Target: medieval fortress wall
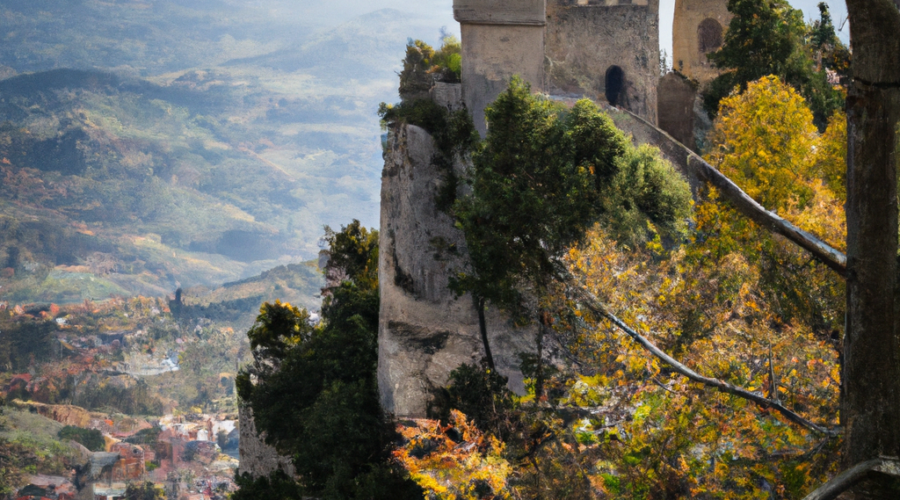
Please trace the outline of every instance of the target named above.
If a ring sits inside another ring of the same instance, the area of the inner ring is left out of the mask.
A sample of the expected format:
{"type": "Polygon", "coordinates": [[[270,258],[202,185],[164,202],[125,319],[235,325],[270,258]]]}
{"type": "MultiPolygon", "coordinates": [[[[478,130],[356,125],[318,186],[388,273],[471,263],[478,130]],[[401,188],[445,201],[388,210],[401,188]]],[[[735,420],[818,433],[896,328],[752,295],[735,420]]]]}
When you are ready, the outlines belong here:
{"type": "Polygon", "coordinates": [[[545,61],[548,78],[545,91],[552,95],[573,95],[586,97],[627,109],[653,123],[657,122],[657,83],[659,79],[659,0],[548,0],[545,61]]]}
{"type": "Polygon", "coordinates": [[[720,0],[676,0],[673,28],[673,68],[689,78],[695,80],[702,85],[718,76],[718,71],[707,58],[707,54],[716,50],[723,44],[725,30],[733,16],[727,9],[727,2],[720,0]]]}
{"type": "Polygon", "coordinates": [[[474,122],[480,133],[485,134],[484,108],[494,100],[505,89],[510,77],[517,73],[535,89],[544,89],[544,56],[545,0],[454,0],[454,17],[460,23],[462,50],[462,74],[464,102],[472,114],[474,122]]]}

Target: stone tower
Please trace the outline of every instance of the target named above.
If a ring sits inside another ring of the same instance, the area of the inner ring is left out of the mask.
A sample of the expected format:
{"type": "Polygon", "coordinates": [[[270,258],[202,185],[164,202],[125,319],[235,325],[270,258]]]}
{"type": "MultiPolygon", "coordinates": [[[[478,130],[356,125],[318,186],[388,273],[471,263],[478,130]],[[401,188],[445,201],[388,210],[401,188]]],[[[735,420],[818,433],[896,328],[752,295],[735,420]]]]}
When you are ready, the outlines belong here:
{"type": "Polygon", "coordinates": [[[484,136],[486,129],[484,110],[507,87],[510,77],[518,75],[531,84],[534,90],[544,90],[544,50],[545,0],[453,0],[454,17],[461,24],[463,98],[472,115],[477,129],[484,136]]]}
{"type": "Polygon", "coordinates": [[[599,101],[603,101],[628,110],[652,123],[657,122],[657,83],[659,79],[659,0],[548,0],[546,17],[545,50],[545,69],[548,81],[547,90],[550,94],[584,96],[599,101]]]}
{"type": "Polygon", "coordinates": [[[676,0],[673,27],[673,68],[688,77],[699,82],[701,86],[715,78],[719,73],[707,58],[707,54],[718,50],[723,44],[725,31],[733,15],[727,10],[727,0],[676,0]]]}

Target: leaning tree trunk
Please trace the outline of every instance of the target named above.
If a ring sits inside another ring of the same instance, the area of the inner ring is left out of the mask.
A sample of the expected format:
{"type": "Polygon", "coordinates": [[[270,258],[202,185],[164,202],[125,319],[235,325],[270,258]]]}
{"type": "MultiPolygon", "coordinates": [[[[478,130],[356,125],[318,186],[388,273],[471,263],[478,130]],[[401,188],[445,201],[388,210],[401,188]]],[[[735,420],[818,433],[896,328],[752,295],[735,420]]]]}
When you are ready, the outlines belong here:
{"type": "Polygon", "coordinates": [[[479,329],[485,353],[485,359],[489,369],[493,372],[496,370],[488,337],[487,330],[485,313],[486,305],[486,300],[474,294],[472,294],[474,308],[476,309],[479,322],[479,329]]]}
{"type": "Polygon", "coordinates": [[[900,117],[900,12],[894,0],[847,0],[849,14],[853,55],[853,79],[847,99],[848,127],[847,216],[847,328],[844,344],[843,377],[841,416],[845,430],[844,461],[845,469],[879,456],[900,456],[900,339],[898,327],[900,319],[895,312],[897,283],[898,225],[897,172],[900,155],[898,148],[900,117]]]}

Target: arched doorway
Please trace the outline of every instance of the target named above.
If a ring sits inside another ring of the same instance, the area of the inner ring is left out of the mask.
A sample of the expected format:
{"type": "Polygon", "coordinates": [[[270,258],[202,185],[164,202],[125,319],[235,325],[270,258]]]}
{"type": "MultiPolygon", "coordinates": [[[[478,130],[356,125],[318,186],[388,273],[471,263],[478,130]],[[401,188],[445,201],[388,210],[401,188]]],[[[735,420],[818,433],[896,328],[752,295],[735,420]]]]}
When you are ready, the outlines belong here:
{"type": "Polygon", "coordinates": [[[700,54],[704,55],[717,50],[723,45],[723,27],[716,19],[708,18],[702,21],[698,27],[698,46],[700,54]]]}
{"type": "Polygon", "coordinates": [[[606,71],[605,84],[605,95],[609,103],[614,106],[619,105],[622,100],[624,88],[624,71],[618,66],[612,66],[606,71]]]}

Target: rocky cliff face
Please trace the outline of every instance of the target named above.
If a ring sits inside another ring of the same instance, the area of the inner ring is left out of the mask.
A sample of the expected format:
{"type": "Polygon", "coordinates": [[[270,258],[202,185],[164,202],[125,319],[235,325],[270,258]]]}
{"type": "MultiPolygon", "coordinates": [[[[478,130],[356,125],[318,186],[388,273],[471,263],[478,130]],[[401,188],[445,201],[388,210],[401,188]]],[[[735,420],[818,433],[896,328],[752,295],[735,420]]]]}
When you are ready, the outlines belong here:
{"type": "Polygon", "coordinates": [[[245,405],[239,405],[239,430],[240,434],[239,449],[240,463],[238,471],[241,474],[248,473],[254,477],[260,477],[267,476],[279,469],[291,477],[297,476],[289,458],[278,454],[274,448],[265,443],[264,437],[260,435],[255,426],[251,409],[245,405]]]}
{"type": "Polygon", "coordinates": [[[91,420],[105,419],[106,415],[100,413],[90,412],[80,407],[69,405],[49,405],[31,401],[14,400],[13,405],[22,409],[30,411],[38,414],[62,424],[84,428],[91,428],[91,420]]]}
{"type": "MultiPolygon", "coordinates": [[[[440,169],[431,162],[436,150],[432,138],[424,129],[410,125],[400,125],[393,130],[388,142],[382,179],[382,193],[379,270],[381,305],[379,332],[379,387],[384,408],[400,417],[424,417],[433,389],[446,385],[450,372],[463,363],[478,364],[484,355],[475,310],[470,296],[456,298],[448,288],[449,278],[465,266],[466,251],[463,235],[454,227],[452,219],[435,207],[435,197],[444,177],[440,169]]],[[[487,316],[489,336],[497,370],[509,378],[509,388],[520,393],[524,391],[523,377],[518,367],[517,353],[534,350],[534,331],[513,329],[497,311],[489,311],[487,316]]]]}

